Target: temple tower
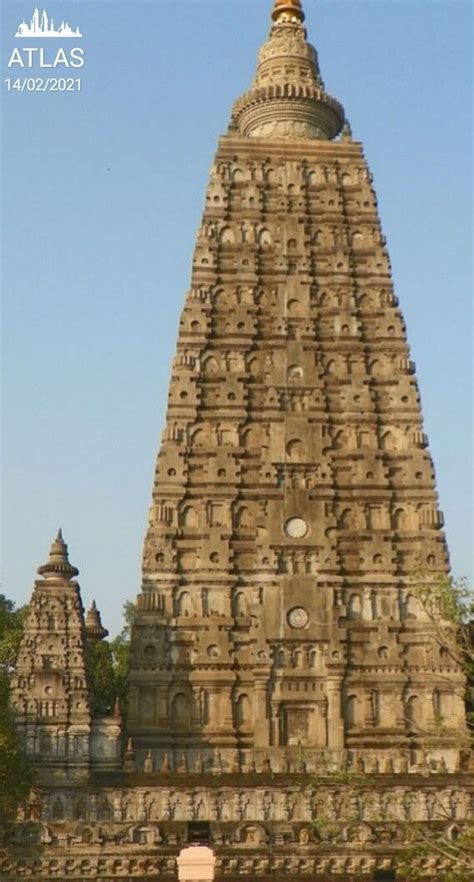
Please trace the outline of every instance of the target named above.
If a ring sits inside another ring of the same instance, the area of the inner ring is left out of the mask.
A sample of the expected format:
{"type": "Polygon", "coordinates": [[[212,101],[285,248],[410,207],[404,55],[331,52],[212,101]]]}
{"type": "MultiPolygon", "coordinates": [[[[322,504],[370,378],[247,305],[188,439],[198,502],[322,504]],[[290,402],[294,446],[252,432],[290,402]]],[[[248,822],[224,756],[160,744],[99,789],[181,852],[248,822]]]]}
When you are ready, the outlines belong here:
{"type": "Polygon", "coordinates": [[[211,173],[171,375],[166,426],[158,456],[149,525],[143,554],[143,585],[133,631],[128,730],[139,757],[153,750],[159,763],[167,753],[186,756],[187,765],[222,762],[226,768],[252,768],[270,757],[276,768],[285,769],[296,754],[410,751],[412,756],[427,743],[454,757],[459,735],[464,732],[463,677],[454,660],[441,657],[413,585],[448,574],[448,559],[436,494],[434,470],[423,428],[419,393],[377,209],[376,195],[361,145],[354,141],[342,107],[324,88],[315,49],[308,43],[300,0],[282,0],[274,5],[270,37],[261,50],[253,85],[234,105],[228,133],[220,141],[211,173]]]}
{"type": "Polygon", "coordinates": [[[25,740],[27,757],[43,766],[48,777],[55,772],[60,775],[67,770],[72,773],[85,775],[88,771],[90,758],[91,714],[86,669],[85,635],[82,603],[79,586],[75,579],[79,570],[69,562],[67,546],[60,530],[51,547],[48,561],[37,569],[42,578],[36,581],[25,624],[24,634],[17,661],[16,674],[12,686],[13,706],[16,714],[17,724],[25,740]]]}
{"type": "Polygon", "coordinates": [[[99,611],[94,602],[85,620],[80,588],[75,578],[80,571],[69,562],[68,548],[59,529],[46,563],[37,569],[41,578],[36,581],[29,606],[12,685],[12,704],[18,729],[24,742],[27,759],[33,764],[38,782],[87,780],[91,772],[109,772],[121,766],[121,720],[115,715],[93,714],[91,706],[91,692],[88,672],[87,643],[103,639],[108,633],[102,625],[99,611]]]}

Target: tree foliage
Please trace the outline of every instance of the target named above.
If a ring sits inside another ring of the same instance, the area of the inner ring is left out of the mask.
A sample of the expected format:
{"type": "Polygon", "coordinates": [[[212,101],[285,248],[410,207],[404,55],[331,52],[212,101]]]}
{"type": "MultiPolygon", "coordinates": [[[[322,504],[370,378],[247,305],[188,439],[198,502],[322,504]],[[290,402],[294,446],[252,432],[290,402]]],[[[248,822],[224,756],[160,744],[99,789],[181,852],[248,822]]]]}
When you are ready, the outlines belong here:
{"type": "Polygon", "coordinates": [[[32,774],[23,754],[9,702],[10,690],[10,676],[14,670],[16,658],[23,630],[23,624],[27,607],[15,609],[15,604],[0,594],[0,827],[3,827],[14,820],[18,806],[28,795],[32,781],[32,774]]]}
{"type": "Polygon", "coordinates": [[[449,576],[431,575],[421,572],[415,574],[413,578],[414,593],[431,627],[429,631],[432,640],[448,659],[463,671],[466,677],[466,691],[464,695],[468,721],[471,727],[474,725],[474,593],[465,577],[455,578],[449,576]]]}
{"type": "Polygon", "coordinates": [[[131,601],[124,605],[124,614],[125,624],[120,634],[111,641],[98,641],[89,645],[87,651],[87,662],[89,679],[91,690],[91,701],[93,711],[103,713],[110,712],[118,699],[122,712],[126,708],[127,680],[129,668],[130,642],[130,633],[135,607],[131,601]]]}
{"type": "Polygon", "coordinates": [[[15,605],[12,601],[7,599],[4,595],[0,594],[0,677],[7,677],[14,669],[17,655],[23,631],[23,626],[25,617],[27,610],[25,606],[15,610],[15,605]]]}
{"type": "Polygon", "coordinates": [[[452,833],[447,834],[445,829],[437,830],[419,822],[402,822],[402,828],[405,832],[408,843],[399,856],[397,864],[398,870],[401,877],[411,881],[422,880],[426,875],[425,863],[435,855],[443,865],[438,867],[437,878],[440,882],[472,882],[474,869],[474,823],[473,819],[469,819],[458,829],[455,824],[452,833]]]}

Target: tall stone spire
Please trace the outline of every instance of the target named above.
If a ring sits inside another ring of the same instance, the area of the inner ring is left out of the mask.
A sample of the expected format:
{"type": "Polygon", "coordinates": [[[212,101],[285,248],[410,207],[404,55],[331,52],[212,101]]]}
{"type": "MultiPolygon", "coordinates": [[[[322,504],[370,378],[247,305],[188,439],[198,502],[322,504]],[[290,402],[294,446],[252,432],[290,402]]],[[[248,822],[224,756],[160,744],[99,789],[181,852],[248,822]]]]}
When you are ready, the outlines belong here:
{"type": "Polygon", "coordinates": [[[448,572],[447,556],[417,385],[370,176],[360,144],[347,137],[335,140],[344,120],[342,108],[325,92],[315,51],[306,40],[301,3],[277,2],[269,41],[262,47],[253,88],[234,105],[234,124],[219,144],[193,260],[191,287],[183,310],[168,399],[167,423],[157,461],[150,521],[144,548],[142,592],[133,628],[128,727],[138,754],[144,760],[150,748],[186,752],[189,769],[203,745],[214,752],[214,765],[233,767],[236,749],[250,766],[269,760],[282,769],[301,746],[309,762],[315,751],[380,751],[380,763],[386,751],[434,743],[450,749],[453,764],[456,739],[464,729],[461,670],[431,657],[429,627],[412,589],[413,573],[425,567],[433,577],[448,572]],[[446,724],[442,732],[435,724],[440,713],[446,724]]]}
{"type": "Polygon", "coordinates": [[[317,53],[313,46],[306,41],[307,34],[303,25],[304,13],[299,0],[276,0],[272,15],[273,23],[268,41],[260,51],[257,69],[252,88],[235,103],[232,115],[232,125],[245,136],[264,138],[306,138],[328,140],[335,138],[340,132],[344,123],[344,111],[341,105],[325,91],[319,68],[317,53]]]}

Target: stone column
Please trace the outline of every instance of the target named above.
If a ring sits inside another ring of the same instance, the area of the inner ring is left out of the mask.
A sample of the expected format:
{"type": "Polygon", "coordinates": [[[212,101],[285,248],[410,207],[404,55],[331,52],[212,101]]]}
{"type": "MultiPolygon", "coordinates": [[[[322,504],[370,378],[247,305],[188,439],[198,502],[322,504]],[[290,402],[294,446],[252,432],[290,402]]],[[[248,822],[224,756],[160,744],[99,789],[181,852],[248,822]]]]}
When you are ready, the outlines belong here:
{"type": "Polygon", "coordinates": [[[327,746],[331,748],[339,750],[344,748],[344,726],[341,711],[341,677],[328,677],[327,686],[327,698],[328,702],[327,715],[327,746]]]}
{"type": "Polygon", "coordinates": [[[265,680],[262,676],[257,679],[258,675],[257,672],[255,676],[254,707],[255,718],[254,737],[254,743],[256,747],[264,747],[269,745],[269,721],[267,715],[267,674],[265,674],[265,680]]]}

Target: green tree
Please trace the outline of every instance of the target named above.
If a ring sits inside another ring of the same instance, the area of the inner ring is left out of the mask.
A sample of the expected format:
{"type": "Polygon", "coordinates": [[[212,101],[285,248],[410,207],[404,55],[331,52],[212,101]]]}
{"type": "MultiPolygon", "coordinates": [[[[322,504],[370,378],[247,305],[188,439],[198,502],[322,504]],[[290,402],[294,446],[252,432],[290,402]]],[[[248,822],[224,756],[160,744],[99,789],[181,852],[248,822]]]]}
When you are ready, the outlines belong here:
{"type": "Polygon", "coordinates": [[[430,575],[419,571],[413,575],[413,590],[430,625],[429,634],[431,639],[444,655],[465,672],[467,687],[464,695],[467,711],[467,718],[471,728],[474,723],[474,593],[465,577],[457,578],[450,576],[430,575]]]}
{"type": "Polygon", "coordinates": [[[130,664],[130,638],[131,630],[136,610],[135,604],[130,601],[123,605],[123,613],[125,622],[121,633],[111,641],[111,647],[113,659],[116,696],[119,700],[122,713],[126,710],[129,668],[130,664]]]}
{"type": "Polygon", "coordinates": [[[15,610],[15,604],[0,593],[0,677],[7,677],[14,669],[17,655],[23,631],[23,626],[25,617],[27,610],[27,605],[15,610]]]}
{"type": "Polygon", "coordinates": [[[107,640],[88,643],[86,650],[86,661],[90,691],[91,710],[95,713],[106,713],[115,705],[116,693],[115,675],[111,645],[107,640]]]}
{"type": "Polygon", "coordinates": [[[10,694],[10,677],[13,672],[23,630],[23,624],[27,607],[15,609],[15,604],[0,594],[0,828],[4,827],[14,820],[18,806],[28,795],[32,781],[32,774],[22,751],[9,702],[10,694]]]}
{"type": "Polygon", "coordinates": [[[120,634],[111,641],[99,641],[89,645],[87,654],[89,679],[91,690],[93,711],[104,712],[113,708],[117,699],[123,712],[126,706],[127,682],[129,668],[130,646],[130,631],[136,606],[131,602],[127,602],[124,606],[124,614],[125,624],[120,634]]]}

